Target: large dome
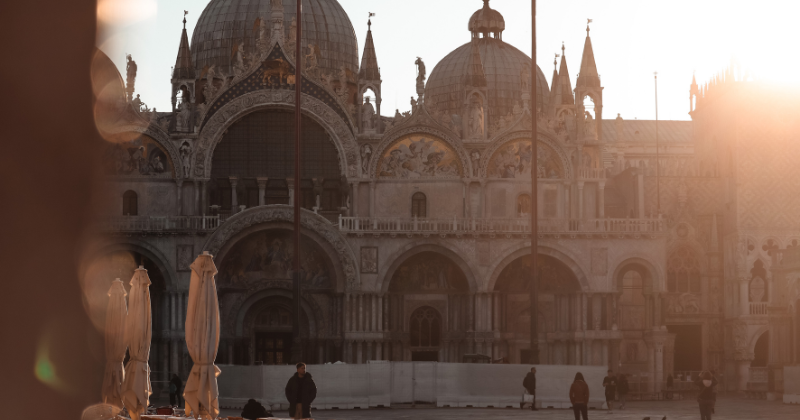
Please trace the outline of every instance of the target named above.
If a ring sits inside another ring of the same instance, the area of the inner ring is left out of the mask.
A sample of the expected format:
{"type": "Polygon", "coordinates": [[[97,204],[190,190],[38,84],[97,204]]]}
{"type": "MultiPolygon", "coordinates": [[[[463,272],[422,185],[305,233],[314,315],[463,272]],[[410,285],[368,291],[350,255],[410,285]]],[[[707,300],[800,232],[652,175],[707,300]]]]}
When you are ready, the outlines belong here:
{"type": "MultiPolygon", "coordinates": [[[[453,114],[461,114],[466,94],[466,77],[472,65],[472,42],[477,42],[487,83],[488,109],[491,124],[499,117],[506,116],[512,111],[516,102],[522,103],[522,92],[521,75],[525,68],[530,69],[532,59],[516,48],[496,38],[488,37],[480,37],[460,47],[449,54],[438,63],[432,71],[426,87],[426,102],[433,104],[440,110],[453,114]]],[[[537,67],[537,108],[544,109],[549,102],[549,89],[547,81],[541,69],[537,67]]]]}
{"type": "MultiPolygon", "coordinates": [[[[245,51],[251,51],[255,49],[256,34],[253,33],[254,23],[259,16],[270,26],[271,4],[272,0],[211,0],[200,17],[193,33],[191,47],[193,64],[197,70],[207,65],[215,65],[230,74],[232,45],[243,40],[245,44],[245,51]]],[[[326,72],[337,73],[342,66],[353,72],[358,73],[358,45],[353,26],[344,10],[337,0],[303,0],[303,44],[316,44],[322,53],[317,65],[326,72]]],[[[284,28],[288,35],[292,19],[295,18],[296,0],[282,0],[284,11],[284,28]]]]}

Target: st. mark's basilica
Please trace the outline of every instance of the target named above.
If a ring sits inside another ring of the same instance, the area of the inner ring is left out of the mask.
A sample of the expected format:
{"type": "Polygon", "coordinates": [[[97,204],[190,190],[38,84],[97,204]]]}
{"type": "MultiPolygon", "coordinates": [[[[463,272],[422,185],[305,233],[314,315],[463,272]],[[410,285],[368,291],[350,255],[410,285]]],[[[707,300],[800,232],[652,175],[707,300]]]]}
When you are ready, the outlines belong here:
{"type": "Polygon", "coordinates": [[[135,90],[135,56],[121,72],[100,52],[94,69],[113,83],[100,94],[114,105],[96,111],[102,135],[110,141],[104,153],[104,192],[98,199],[101,239],[86,251],[85,287],[104,293],[113,278],[129,278],[139,264],[148,270],[151,280],[153,336],[150,364],[154,376],[188,372],[190,365],[183,329],[192,260],[205,250],[214,255],[222,326],[218,364],[287,364],[292,343],[293,196],[299,193],[302,206],[302,291],[300,335],[305,362],[429,361],[458,362],[483,357],[507,363],[527,363],[530,344],[530,212],[539,214],[539,344],[543,364],[603,365],[635,376],[643,389],[658,393],[669,374],[714,369],[723,375],[726,389],[762,393],[782,386],[782,366],[800,362],[800,185],[796,182],[800,127],[762,86],[731,66],[706,83],[687,82],[689,121],[630,120],[603,108],[604,87],[596,66],[590,29],[580,52],[567,44],[550,78],[520,50],[502,40],[506,21],[486,0],[465,24],[464,43],[432,66],[419,59],[410,110],[389,110],[382,104],[381,47],[374,44],[369,21],[361,52],[351,21],[337,0],[305,0],[302,30],[302,179],[293,179],[296,0],[210,0],[190,39],[175,21],[176,63],[171,76],[172,111],[149,109],[135,90]],[[537,118],[538,208],[531,209],[532,118],[537,118]],[[532,70],[537,84],[536,98],[529,96],[532,70]]]}

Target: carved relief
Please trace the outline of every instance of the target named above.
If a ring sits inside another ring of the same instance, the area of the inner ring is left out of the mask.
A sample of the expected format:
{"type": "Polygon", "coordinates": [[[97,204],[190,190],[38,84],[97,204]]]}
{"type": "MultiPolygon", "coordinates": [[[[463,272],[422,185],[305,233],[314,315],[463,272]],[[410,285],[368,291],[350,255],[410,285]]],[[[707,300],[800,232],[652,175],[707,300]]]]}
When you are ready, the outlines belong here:
{"type": "Polygon", "coordinates": [[[112,142],[107,145],[103,158],[104,167],[106,174],[140,177],[172,177],[173,166],[166,152],[161,145],[149,136],[136,133],[129,133],[115,136],[119,142],[112,142]]]}
{"type": "Polygon", "coordinates": [[[438,293],[454,291],[468,291],[469,287],[465,276],[459,267],[448,258],[435,252],[423,252],[410,258],[398,267],[392,277],[389,291],[397,293],[438,293]]]}
{"type": "Polygon", "coordinates": [[[378,273],[378,247],[361,247],[361,273],[378,273]]]}
{"type": "MultiPolygon", "coordinates": [[[[498,151],[505,148],[509,144],[518,143],[523,144],[527,143],[530,149],[530,132],[516,130],[526,130],[522,127],[512,128],[512,129],[499,137],[488,149],[483,152],[480,170],[481,175],[485,177],[498,177],[498,170],[503,168],[498,168],[497,164],[492,168],[489,163],[498,155],[498,151]]],[[[554,162],[549,166],[554,169],[560,168],[560,172],[556,171],[559,177],[567,179],[572,178],[572,165],[567,158],[561,151],[560,147],[548,136],[540,133],[538,140],[539,147],[538,151],[542,150],[542,146],[546,147],[549,153],[548,158],[554,162]]],[[[527,170],[528,178],[530,178],[530,169],[527,170]]],[[[539,156],[539,162],[542,162],[542,156],[539,156]]],[[[511,153],[512,158],[516,151],[511,153]]],[[[519,146],[516,146],[516,150],[519,150],[519,146]]],[[[526,159],[530,162],[530,156],[526,159]]],[[[549,172],[545,169],[545,175],[549,172]]],[[[529,123],[527,130],[530,130],[529,123]]],[[[515,173],[520,173],[516,169],[515,173]]]]}
{"type": "Polygon", "coordinates": [[[667,312],[670,314],[696,314],[700,312],[700,300],[699,296],[689,293],[685,293],[678,295],[671,295],[667,297],[667,312]]]}
{"type": "Polygon", "coordinates": [[[189,271],[192,269],[190,267],[195,257],[193,247],[190,243],[189,245],[178,245],[176,249],[176,268],[178,272],[185,271],[189,271]]]}

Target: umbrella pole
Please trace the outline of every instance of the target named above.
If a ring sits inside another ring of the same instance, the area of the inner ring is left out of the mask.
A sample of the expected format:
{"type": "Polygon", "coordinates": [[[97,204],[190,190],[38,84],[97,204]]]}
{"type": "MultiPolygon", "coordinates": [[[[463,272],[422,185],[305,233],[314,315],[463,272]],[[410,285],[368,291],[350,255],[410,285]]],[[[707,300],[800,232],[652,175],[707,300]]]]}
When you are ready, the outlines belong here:
{"type": "Polygon", "coordinates": [[[301,309],[300,300],[300,245],[301,235],[300,231],[301,211],[300,193],[301,189],[301,92],[302,77],[301,75],[302,51],[301,35],[302,31],[302,1],[298,0],[296,8],[296,39],[295,62],[295,151],[294,174],[295,182],[294,203],[294,244],[293,267],[293,303],[292,307],[293,325],[292,329],[293,339],[291,351],[291,361],[295,363],[300,362],[302,358],[302,347],[300,341],[300,313],[301,309]]]}

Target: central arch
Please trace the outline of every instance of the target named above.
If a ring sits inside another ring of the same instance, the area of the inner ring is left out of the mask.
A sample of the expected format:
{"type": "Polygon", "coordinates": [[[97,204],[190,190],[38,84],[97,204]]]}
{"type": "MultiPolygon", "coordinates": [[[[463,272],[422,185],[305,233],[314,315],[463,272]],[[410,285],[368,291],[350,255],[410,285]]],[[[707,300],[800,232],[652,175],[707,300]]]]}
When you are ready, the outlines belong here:
{"type": "Polygon", "coordinates": [[[475,270],[454,251],[441,245],[433,244],[420,244],[412,243],[401,249],[391,259],[392,263],[388,267],[379,277],[381,282],[379,288],[383,294],[390,292],[391,281],[401,265],[416,255],[424,253],[433,253],[441,255],[458,267],[464,278],[468,291],[474,293],[477,289],[477,283],[474,274],[475,270]]]}

